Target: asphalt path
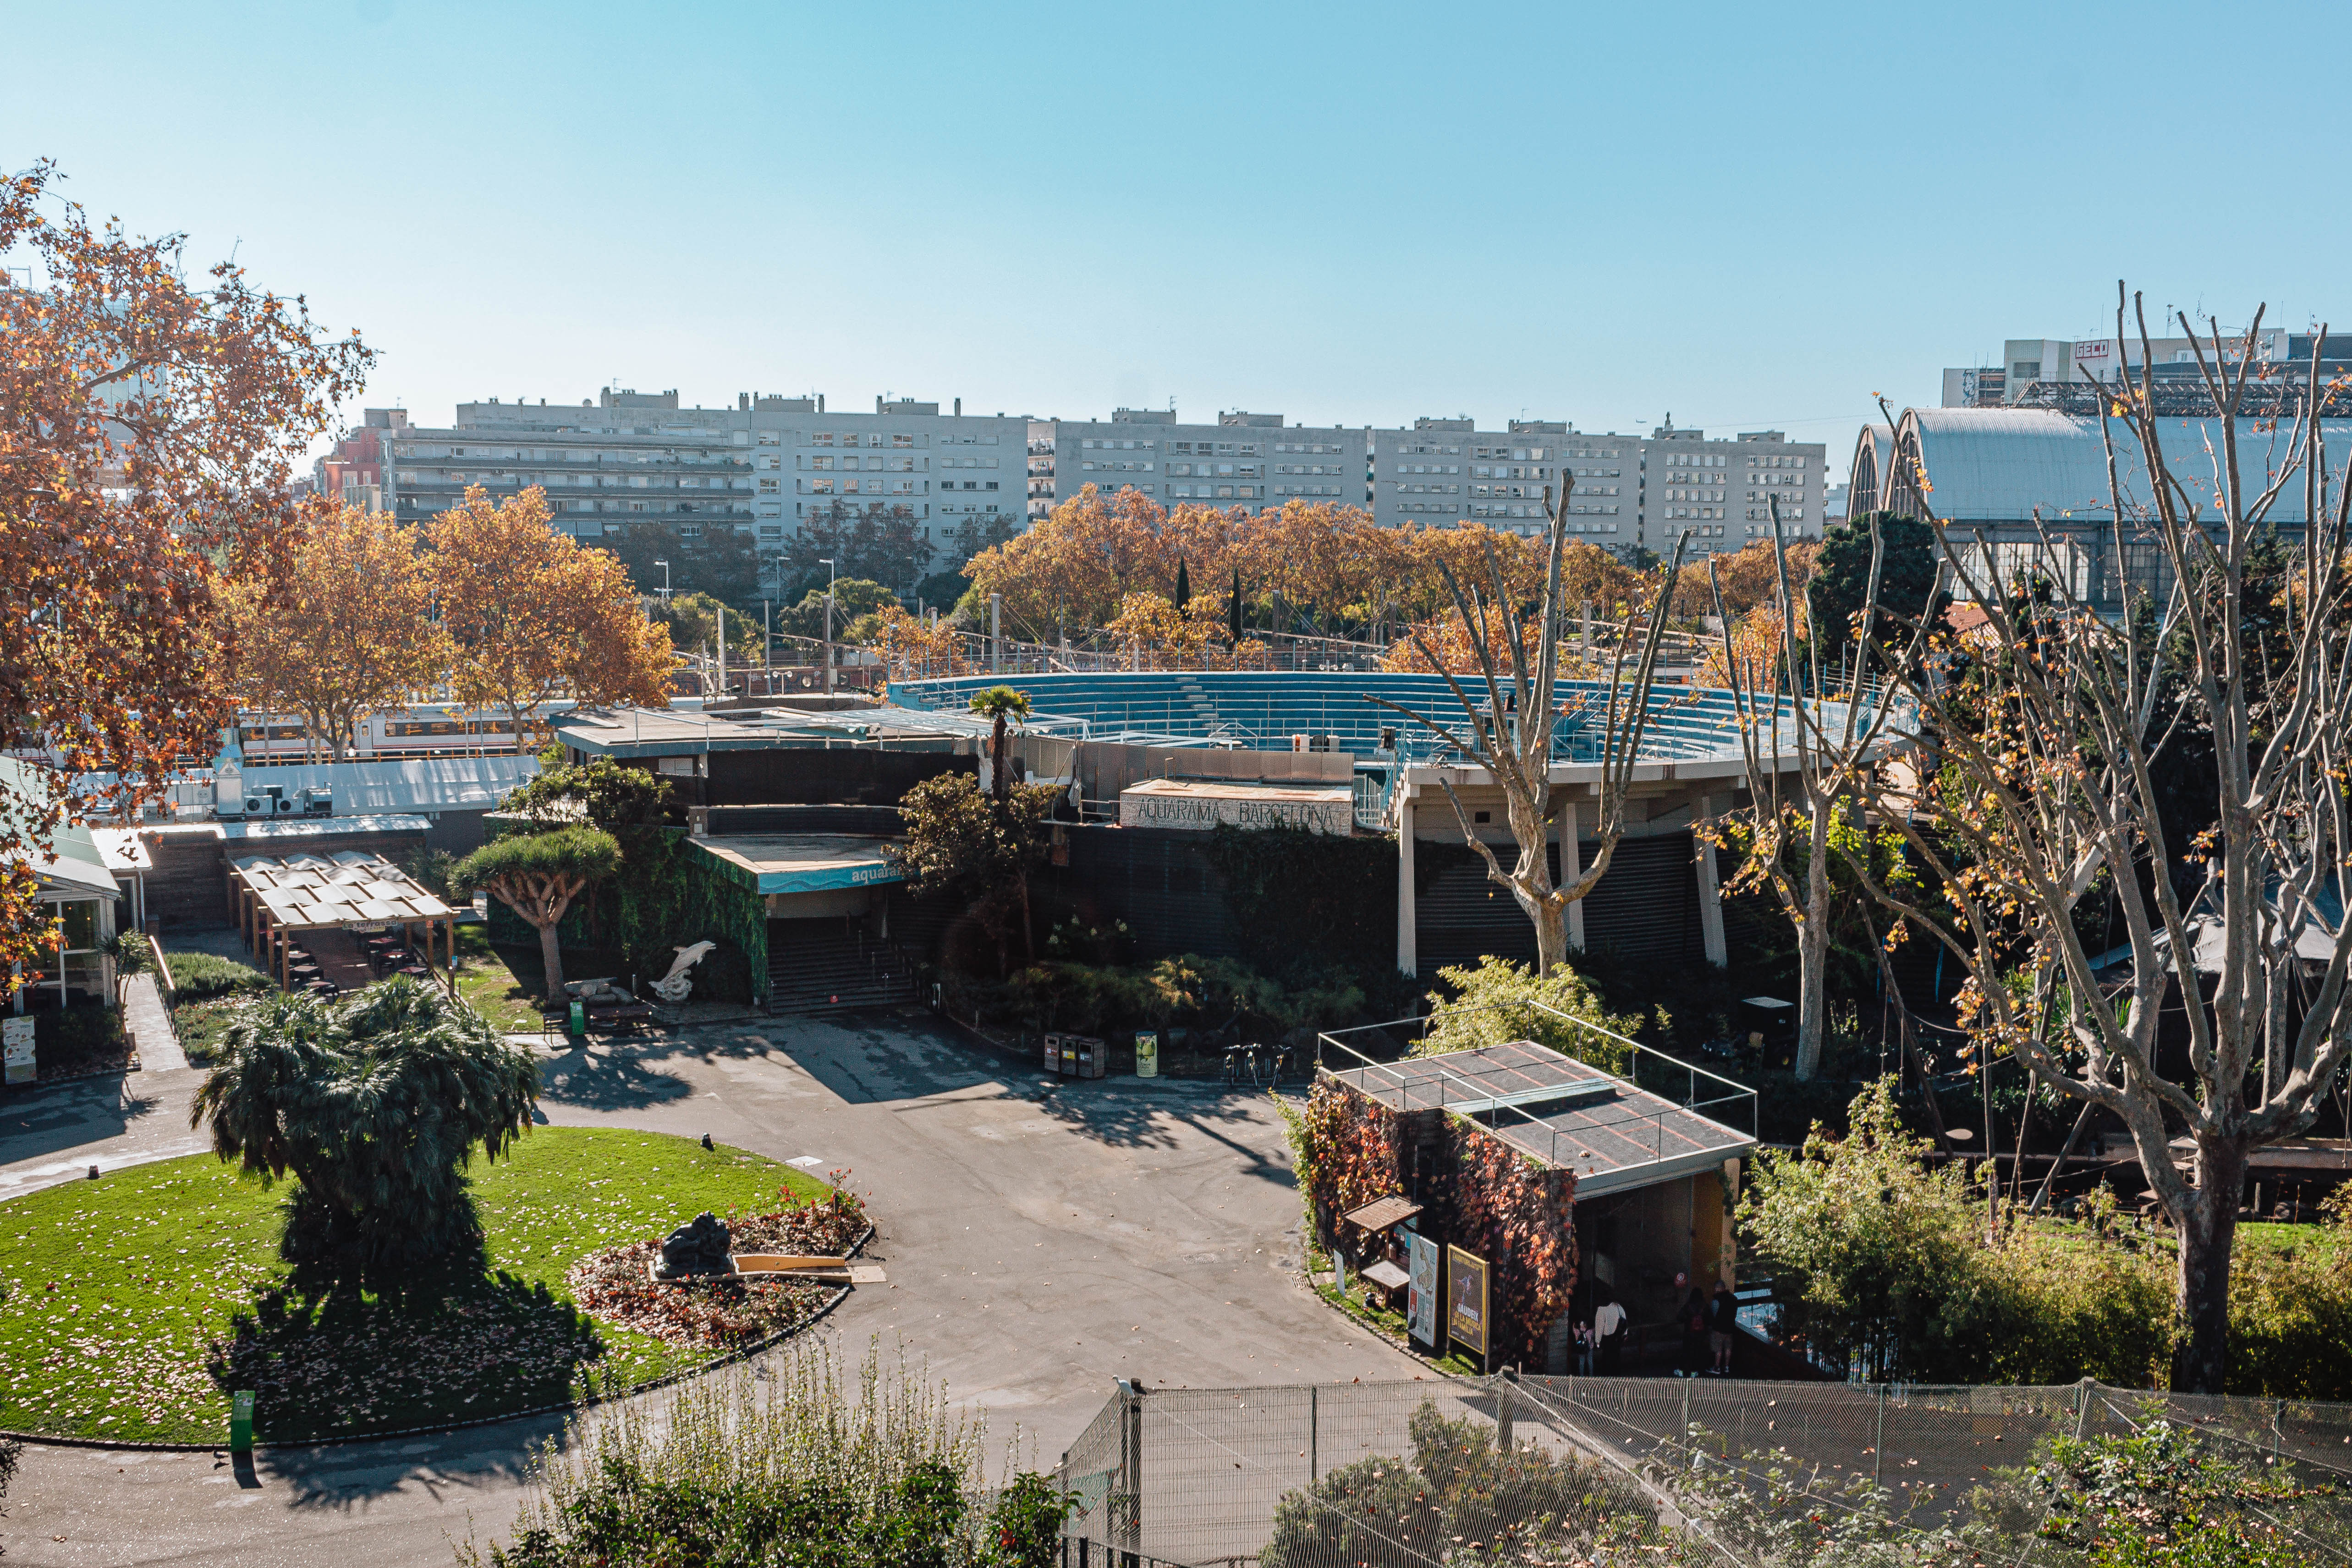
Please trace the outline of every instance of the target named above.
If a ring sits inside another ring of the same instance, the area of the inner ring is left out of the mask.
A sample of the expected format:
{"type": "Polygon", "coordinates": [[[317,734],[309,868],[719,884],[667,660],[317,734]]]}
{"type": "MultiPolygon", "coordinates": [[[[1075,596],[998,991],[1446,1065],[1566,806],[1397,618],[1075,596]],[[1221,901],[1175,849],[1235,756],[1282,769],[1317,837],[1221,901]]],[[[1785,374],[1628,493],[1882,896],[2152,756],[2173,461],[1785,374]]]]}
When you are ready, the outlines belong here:
{"type": "MultiPolygon", "coordinates": [[[[637,1043],[543,1052],[542,1118],[551,1124],[625,1126],[713,1139],[845,1178],[870,1203],[888,1284],[856,1289],[823,1330],[854,1361],[877,1339],[926,1363],[956,1404],[982,1415],[992,1448],[1017,1442],[1024,1463],[1048,1468],[1102,1406],[1118,1377],[1192,1387],[1411,1377],[1424,1368],[1326,1310],[1299,1282],[1300,1213],[1279,1117],[1264,1095],[1168,1080],[1050,1079],[915,1012],[844,1020],[759,1020],[637,1043]]],[[[0,1530],[10,1564],[448,1563],[455,1541],[502,1539],[528,1485],[531,1456],[564,1425],[551,1416],[440,1436],[310,1448],[267,1448],[248,1466],[215,1455],[28,1447],[0,1530]]],[[[41,1186],[203,1148],[186,1116],[196,1070],[56,1086],[0,1100],[0,1261],[7,1248],[6,1200],[41,1186]]]]}

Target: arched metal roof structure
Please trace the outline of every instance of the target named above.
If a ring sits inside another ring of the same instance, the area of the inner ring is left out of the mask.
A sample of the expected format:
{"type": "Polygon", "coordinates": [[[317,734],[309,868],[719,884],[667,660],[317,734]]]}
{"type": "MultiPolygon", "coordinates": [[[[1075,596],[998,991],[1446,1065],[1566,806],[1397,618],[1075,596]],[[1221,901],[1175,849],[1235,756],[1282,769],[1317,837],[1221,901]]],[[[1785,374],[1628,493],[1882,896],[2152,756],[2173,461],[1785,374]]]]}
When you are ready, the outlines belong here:
{"type": "MultiPolygon", "coordinates": [[[[1906,408],[1894,426],[1865,425],[1856,441],[1850,516],[1877,510],[1942,520],[1956,544],[1990,554],[2029,550],[2046,533],[2074,564],[2077,594],[2104,612],[2120,611],[2126,581],[2157,596],[2170,591],[2170,572],[2147,525],[2151,490],[2137,435],[2128,421],[2048,409],[2011,408],[1906,408]],[[2125,510],[2120,531],[2113,512],[2118,492],[2125,510]],[[2113,487],[2108,473],[2110,441],[2116,464],[2113,487]]],[[[2217,518],[2224,468],[2223,421],[2210,417],[2163,417],[2158,426],[2160,447],[2173,472],[2189,487],[2198,517],[2210,523],[2217,518]]],[[[2238,422],[2238,475],[2249,502],[2290,458],[2295,433],[2293,426],[2244,418],[2238,422]]],[[[2291,533],[2305,521],[2305,494],[2299,481],[2284,489],[2267,514],[2268,521],[2291,533]]],[[[2321,438],[2336,453],[2352,449],[2352,421],[2327,420],[2321,425],[2321,438]]]]}

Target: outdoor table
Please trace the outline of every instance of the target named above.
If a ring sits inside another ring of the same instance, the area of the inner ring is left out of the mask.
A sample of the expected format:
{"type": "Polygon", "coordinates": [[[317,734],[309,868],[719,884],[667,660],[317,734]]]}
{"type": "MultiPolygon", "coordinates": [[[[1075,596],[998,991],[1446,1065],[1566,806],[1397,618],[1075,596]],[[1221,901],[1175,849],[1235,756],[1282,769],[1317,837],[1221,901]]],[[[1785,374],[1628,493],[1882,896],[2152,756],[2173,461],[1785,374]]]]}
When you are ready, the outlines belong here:
{"type": "Polygon", "coordinates": [[[400,966],[397,973],[415,978],[425,978],[428,976],[429,972],[424,964],[412,963],[400,966]]]}
{"type": "Polygon", "coordinates": [[[1378,1287],[1393,1300],[1394,1293],[1409,1284],[1408,1275],[1393,1262],[1383,1258],[1360,1270],[1359,1276],[1369,1284],[1378,1287]]]}

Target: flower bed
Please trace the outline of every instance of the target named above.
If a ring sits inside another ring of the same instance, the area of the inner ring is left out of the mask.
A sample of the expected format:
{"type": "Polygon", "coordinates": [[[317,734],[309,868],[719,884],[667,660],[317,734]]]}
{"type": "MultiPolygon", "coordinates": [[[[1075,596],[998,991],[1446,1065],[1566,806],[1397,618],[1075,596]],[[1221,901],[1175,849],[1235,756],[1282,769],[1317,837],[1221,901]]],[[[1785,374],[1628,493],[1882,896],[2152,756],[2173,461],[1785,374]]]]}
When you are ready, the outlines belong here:
{"type": "MultiPolygon", "coordinates": [[[[672,1344],[724,1348],[744,1344],[807,1321],[824,1304],[824,1286],[778,1279],[652,1281],[648,1271],[661,1251],[657,1240],[640,1239],[594,1252],[575,1264],[566,1276],[567,1289],[581,1309],[593,1317],[672,1344]]],[[[779,1189],[787,1203],[778,1210],[730,1219],[734,1251],[843,1257],[868,1227],[862,1200],[836,1185],[832,1192],[803,1203],[792,1203],[790,1189],[779,1189]]]]}

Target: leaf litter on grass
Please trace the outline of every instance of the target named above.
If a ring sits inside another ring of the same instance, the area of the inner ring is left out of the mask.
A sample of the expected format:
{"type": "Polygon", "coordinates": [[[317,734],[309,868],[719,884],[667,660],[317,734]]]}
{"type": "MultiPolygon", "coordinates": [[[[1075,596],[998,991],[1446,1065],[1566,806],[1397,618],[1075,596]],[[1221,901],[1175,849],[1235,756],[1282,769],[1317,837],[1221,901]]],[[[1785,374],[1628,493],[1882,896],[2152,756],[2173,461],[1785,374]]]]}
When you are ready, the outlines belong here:
{"type": "Polygon", "coordinates": [[[574,1397],[591,1385],[625,1386],[707,1360],[716,1352],[586,1320],[570,1300],[564,1275],[573,1261],[596,1249],[665,1233],[701,1210],[772,1206],[779,1186],[803,1195],[824,1190],[798,1173],[734,1150],[705,1152],[685,1140],[597,1130],[541,1129],[520,1145],[517,1159],[478,1169],[473,1182],[493,1268],[471,1280],[416,1281],[392,1301],[364,1291],[310,1299],[295,1293],[276,1250],[281,1192],[264,1192],[205,1155],[156,1163],[94,1184],[72,1183],[0,1204],[0,1426],[133,1440],[216,1441],[226,1430],[228,1389],[252,1387],[262,1394],[257,1422],[264,1437],[316,1436],[488,1415],[574,1397]]]}

